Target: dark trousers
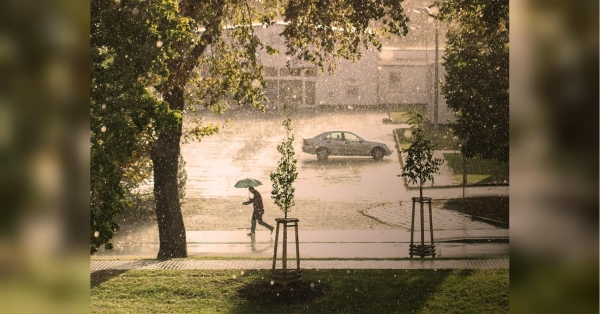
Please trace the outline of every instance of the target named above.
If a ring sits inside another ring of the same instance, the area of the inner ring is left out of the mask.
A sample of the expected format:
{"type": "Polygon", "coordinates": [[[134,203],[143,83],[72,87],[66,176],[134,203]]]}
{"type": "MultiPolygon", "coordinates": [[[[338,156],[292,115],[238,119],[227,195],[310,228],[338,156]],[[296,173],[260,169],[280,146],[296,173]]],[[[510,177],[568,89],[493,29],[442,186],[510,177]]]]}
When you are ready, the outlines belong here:
{"type": "Polygon", "coordinates": [[[273,230],[274,227],[266,223],[262,220],[262,217],[264,213],[264,211],[254,211],[252,216],[251,225],[251,233],[255,233],[256,224],[257,220],[259,224],[265,227],[270,230],[273,230]]]}

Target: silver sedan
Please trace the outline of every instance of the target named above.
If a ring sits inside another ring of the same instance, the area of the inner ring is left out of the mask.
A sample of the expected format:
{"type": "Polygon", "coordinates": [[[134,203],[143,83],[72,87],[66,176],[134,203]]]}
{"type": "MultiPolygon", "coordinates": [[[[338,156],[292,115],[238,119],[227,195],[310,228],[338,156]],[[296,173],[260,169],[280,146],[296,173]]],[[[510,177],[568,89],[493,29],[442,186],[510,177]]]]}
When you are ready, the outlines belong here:
{"type": "Polygon", "coordinates": [[[317,155],[318,160],[325,160],[330,156],[371,156],[376,160],[380,160],[385,156],[391,155],[393,151],[386,144],[382,143],[367,141],[353,133],[345,131],[328,131],[308,139],[303,139],[303,144],[302,151],[306,153],[317,155]]]}

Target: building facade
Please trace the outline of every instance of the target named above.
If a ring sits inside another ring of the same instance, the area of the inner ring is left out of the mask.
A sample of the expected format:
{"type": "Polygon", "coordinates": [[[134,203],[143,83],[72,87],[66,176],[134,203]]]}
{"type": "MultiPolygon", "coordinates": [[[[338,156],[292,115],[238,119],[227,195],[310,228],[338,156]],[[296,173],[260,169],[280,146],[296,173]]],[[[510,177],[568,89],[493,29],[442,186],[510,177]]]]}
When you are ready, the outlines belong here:
{"type": "MultiPolygon", "coordinates": [[[[338,66],[333,75],[319,70],[315,65],[290,61],[290,67],[286,67],[290,58],[283,53],[269,56],[264,50],[260,54],[261,62],[265,68],[264,77],[267,87],[265,92],[268,99],[266,104],[267,108],[281,108],[284,104],[292,108],[314,108],[322,106],[346,106],[352,108],[359,106],[368,106],[413,108],[424,109],[432,122],[434,112],[435,50],[426,48],[407,48],[383,47],[381,51],[374,49],[364,50],[362,58],[358,61],[338,60],[338,66]]],[[[276,25],[267,28],[257,27],[256,32],[261,41],[281,51],[284,51],[284,42],[281,36],[282,26],[276,25]]],[[[448,119],[453,120],[454,114],[447,106],[445,101],[438,88],[438,123],[445,123],[448,119]]],[[[444,74],[443,67],[439,61],[438,67],[438,79],[443,82],[444,74]]],[[[443,51],[439,51],[438,61],[442,59],[443,51]]]]}

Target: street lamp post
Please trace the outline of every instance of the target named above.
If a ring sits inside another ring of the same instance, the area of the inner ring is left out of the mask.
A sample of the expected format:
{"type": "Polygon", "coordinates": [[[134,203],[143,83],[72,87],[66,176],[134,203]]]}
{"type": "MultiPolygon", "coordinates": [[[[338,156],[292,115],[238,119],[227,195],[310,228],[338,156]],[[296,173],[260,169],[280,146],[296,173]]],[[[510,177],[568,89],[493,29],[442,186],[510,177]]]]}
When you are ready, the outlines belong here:
{"type": "Polygon", "coordinates": [[[437,16],[434,18],[435,22],[435,51],[434,74],[435,78],[434,85],[434,125],[437,126],[438,124],[439,100],[439,86],[438,79],[439,81],[438,62],[438,57],[439,51],[438,44],[439,46],[438,39],[438,21],[437,16]]]}
{"type": "Polygon", "coordinates": [[[438,37],[438,17],[433,8],[437,9],[437,5],[435,3],[427,7],[415,7],[412,12],[419,13],[425,13],[434,20],[435,24],[435,49],[434,72],[434,124],[437,128],[438,123],[439,101],[439,91],[438,80],[439,76],[438,67],[439,42],[438,37]]]}

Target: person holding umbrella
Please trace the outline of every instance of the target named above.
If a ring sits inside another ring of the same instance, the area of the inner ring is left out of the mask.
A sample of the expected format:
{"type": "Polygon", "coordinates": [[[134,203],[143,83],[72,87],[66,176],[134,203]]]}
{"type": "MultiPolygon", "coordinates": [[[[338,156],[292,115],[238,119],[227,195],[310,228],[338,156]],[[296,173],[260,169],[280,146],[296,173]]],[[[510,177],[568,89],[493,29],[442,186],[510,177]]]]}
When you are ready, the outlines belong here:
{"type": "Polygon", "coordinates": [[[244,205],[253,204],[253,213],[251,223],[251,232],[247,234],[252,237],[255,233],[256,222],[270,230],[271,234],[272,234],[274,227],[268,224],[263,221],[262,217],[264,213],[264,209],[261,195],[253,186],[248,187],[249,190],[254,196],[247,201],[242,203],[244,205]]]}

